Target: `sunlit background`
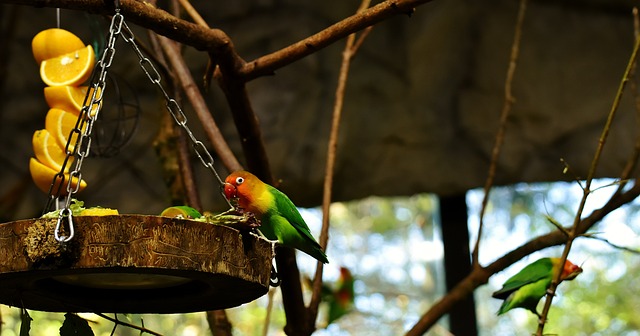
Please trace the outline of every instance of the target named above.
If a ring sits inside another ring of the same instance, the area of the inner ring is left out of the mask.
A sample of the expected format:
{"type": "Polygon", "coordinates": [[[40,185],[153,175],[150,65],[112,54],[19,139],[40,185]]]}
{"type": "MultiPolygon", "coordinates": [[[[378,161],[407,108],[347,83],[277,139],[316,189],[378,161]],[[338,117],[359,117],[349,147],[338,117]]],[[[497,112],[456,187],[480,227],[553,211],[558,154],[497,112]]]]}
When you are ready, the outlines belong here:
{"type": "MultiPolygon", "coordinates": [[[[326,326],[327,306],[321,305],[317,335],[398,335],[409,329],[428,308],[445,294],[442,241],[440,235],[437,198],[431,195],[417,195],[412,197],[390,198],[370,198],[354,202],[333,204],[331,208],[331,226],[328,253],[331,263],[325,267],[324,279],[330,286],[338,279],[340,266],[346,266],[355,275],[355,310],[331,324],[326,326]]],[[[640,335],[640,302],[636,296],[640,291],[640,282],[636,275],[640,270],[640,259],[636,253],[615,248],[600,239],[632,249],[640,249],[638,217],[640,202],[636,201],[610,214],[592,230],[597,238],[581,238],[576,241],[569,257],[575,264],[583,264],[584,272],[573,281],[562,284],[551,311],[549,324],[545,331],[562,335],[640,335]]],[[[523,184],[493,189],[485,220],[486,226],[480,253],[481,264],[487,264],[530,239],[555,229],[547,220],[548,215],[564,225],[570,225],[582,194],[581,186],[575,183],[523,184]]],[[[527,335],[535,331],[536,317],[526,311],[517,309],[499,317],[495,315],[501,301],[491,298],[491,293],[526,264],[543,256],[560,256],[562,247],[554,247],[534,254],[491,278],[489,284],[478,289],[475,294],[480,335],[527,335]]],[[[270,294],[228,311],[236,335],[263,335],[266,327],[269,335],[282,335],[285,317],[278,289],[272,289],[273,307],[270,321],[265,321],[270,294]]],[[[119,319],[168,335],[209,335],[204,312],[179,315],[119,315],[119,319]]],[[[31,335],[56,335],[64,318],[62,314],[29,311],[33,320],[31,335]]],[[[613,180],[598,180],[585,210],[585,216],[603,204],[617,186],[613,180]]],[[[467,192],[470,234],[475,239],[479,220],[478,216],[483,195],[481,189],[467,192]]],[[[2,306],[2,336],[19,335],[19,309],[2,306]]],[[[89,313],[82,316],[94,321],[91,325],[96,335],[110,335],[114,324],[89,313]]],[[[302,209],[302,214],[316,237],[321,227],[321,211],[317,209],[302,209]]],[[[311,278],[316,266],[314,258],[298,253],[298,263],[303,276],[311,278]]],[[[447,322],[444,318],[430,331],[428,335],[449,335],[447,322]]],[[[118,326],[115,335],[140,335],[139,331],[118,326]]],[[[306,287],[306,300],[310,299],[310,288],[306,287]]]]}

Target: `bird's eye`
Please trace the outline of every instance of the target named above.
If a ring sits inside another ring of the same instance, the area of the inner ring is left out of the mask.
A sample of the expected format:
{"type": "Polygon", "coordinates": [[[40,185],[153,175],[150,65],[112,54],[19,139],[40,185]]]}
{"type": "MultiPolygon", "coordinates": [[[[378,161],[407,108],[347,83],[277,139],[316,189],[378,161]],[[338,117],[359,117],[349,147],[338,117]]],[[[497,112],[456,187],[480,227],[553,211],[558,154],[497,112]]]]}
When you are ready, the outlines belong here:
{"type": "Polygon", "coordinates": [[[236,183],[239,185],[243,183],[245,179],[242,177],[237,177],[236,179],[236,183]]]}

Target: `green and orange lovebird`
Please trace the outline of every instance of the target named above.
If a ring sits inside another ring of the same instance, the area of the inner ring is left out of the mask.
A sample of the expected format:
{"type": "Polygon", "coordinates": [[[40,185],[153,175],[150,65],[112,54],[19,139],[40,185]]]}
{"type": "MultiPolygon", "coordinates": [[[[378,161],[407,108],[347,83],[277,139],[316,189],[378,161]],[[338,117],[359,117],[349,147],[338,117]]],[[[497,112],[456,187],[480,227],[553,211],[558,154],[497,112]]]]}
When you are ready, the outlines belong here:
{"type": "MultiPolygon", "coordinates": [[[[538,303],[543,296],[545,296],[554,276],[554,269],[561,262],[561,258],[542,258],[530,264],[506,281],[501,289],[493,293],[492,297],[504,300],[498,312],[498,316],[514,308],[523,308],[528,310],[540,317],[536,309],[538,303]]],[[[582,268],[567,260],[561,270],[561,281],[568,280],[572,280],[583,271],[582,268]]]]}
{"type": "Polygon", "coordinates": [[[327,324],[330,324],[339,318],[350,312],[353,308],[355,296],[354,287],[354,279],[349,269],[345,267],[340,267],[340,276],[336,284],[337,285],[335,290],[331,290],[327,293],[323,293],[323,300],[329,303],[327,324]]]}
{"type": "Polygon", "coordinates": [[[224,193],[229,200],[236,199],[240,208],[255,215],[261,222],[259,230],[269,240],[276,241],[285,246],[298,249],[324,263],[328,263],[327,257],[320,246],[312,235],[307,225],[291,200],[283,193],[270,185],[263,182],[254,175],[246,171],[237,171],[230,174],[225,180],[224,193]]]}

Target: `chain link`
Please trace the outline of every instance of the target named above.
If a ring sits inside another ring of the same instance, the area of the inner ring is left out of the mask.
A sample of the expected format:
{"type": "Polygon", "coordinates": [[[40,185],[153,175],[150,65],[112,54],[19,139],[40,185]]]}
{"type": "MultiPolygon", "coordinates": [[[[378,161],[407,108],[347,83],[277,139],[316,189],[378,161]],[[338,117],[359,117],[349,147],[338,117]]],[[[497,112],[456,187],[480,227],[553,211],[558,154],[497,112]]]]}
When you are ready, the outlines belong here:
{"type": "Polygon", "coordinates": [[[220,185],[220,191],[229,206],[233,209],[233,205],[225,196],[223,190],[224,183],[214,168],[214,159],[203,143],[196,138],[191,130],[187,125],[187,118],[177,101],[169,95],[161,83],[162,77],[149,58],[145,56],[135,41],[135,36],[124,20],[116,2],[116,11],[111,20],[106,47],[91,76],[90,87],[94,90],[87,90],[82,109],[74,127],[70,132],[65,149],[66,157],[59,172],[54,176],[49,191],[49,199],[44,212],[50,211],[52,202],[56,202],[56,209],[60,207],[58,201],[62,202],[54,233],[55,240],[64,243],[70,241],[74,235],[73,215],[70,206],[73,195],[78,192],[82,178],[81,169],[84,159],[89,155],[91,144],[91,133],[93,129],[93,124],[102,108],[103,97],[106,86],[107,70],[111,66],[116,52],[115,44],[119,36],[132,47],[139,59],[139,65],[148,78],[159,90],[165,98],[167,109],[179,126],[185,131],[192,143],[195,152],[203,165],[213,173],[220,185]],[[63,200],[57,198],[65,182],[67,166],[71,162],[70,158],[75,158],[75,167],[68,175],[68,181],[66,181],[66,195],[63,200]],[[68,236],[61,235],[65,220],[68,227],[68,236]],[[72,183],[75,177],[76,185],[72,183]],[[74,138],[76,143],[71,144],[74,138]]]}
{"type": "Polygon", "coordinates": [[[111,66],[115,53],[115,44],[120,34],[124,19],[117,9],[111,21],[106,47],[91,76],[90,86],[91,90],[87,90],[79,116],[74,127],[70,132],[65,148],[66,157],[60,170],[54,177],[49,192],[49,201],[44,211],[50,210],[51,203],[55,201],[65,183],[65,172],[71,158],[75,158],[73,170],[69,172],[66,184],[66,195],[59,213],[54,233],[54,237],[57,241],[65,243],[71,240],[75,233],[72,212],[70,208],[71,199],[79,190],[82,179],[81,169],[84,159],[90,154],[91,140],[91,135],[93,128],[93,124],[97,118],[102,107],[102,100],[106,85],[107,69],[111,66]],[[68,236],[61,235],[65,220],[68,227],[68,236]],[[76,179],[76,183],[73,187],[73,179],[76,179]],[[56,188],[56,182],[60,182],[56,188]]]}
{"type": "Polygon", "coordinates": [[[210,170],[214,175],[220,185],[220,191],[230,208],[234,208],[230,201],[225,197],[223,189],[224,183],[215,169],[214,164],[214,159],[203,143],[197,139],[187,124],[187,117],[175,99],[170,96],[161,83],[162,78],[158,70],[150,60],[141,50],[135,41],[135,36],[126,23],[123,23],[123,28],[122,32],[123,40],[129,44],[139,58],[139,65],[148,78],[158,89],[164,97],[166,102],[165,106],[176,122],[186,133],[192,143],[194,150],[204,167],[210,170]]]}

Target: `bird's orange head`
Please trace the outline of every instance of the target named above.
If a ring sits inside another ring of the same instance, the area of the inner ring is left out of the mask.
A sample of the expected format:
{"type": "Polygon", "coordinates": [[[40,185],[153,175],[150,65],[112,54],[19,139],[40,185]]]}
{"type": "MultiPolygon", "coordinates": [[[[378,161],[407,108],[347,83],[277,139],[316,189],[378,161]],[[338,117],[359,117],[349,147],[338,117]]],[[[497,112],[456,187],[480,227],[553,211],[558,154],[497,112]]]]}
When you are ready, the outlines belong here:
{"type": "Polygon", "coordinates": [[[345,267],[340,267],[340,277],[343,279],[352,279],[353,277],[349,269],[345,267]]]}
{"type": "MultiPolygon", "coordinates": [[[[574,264],[570,261],[566,260],[564,265],[561,270],[561,281],[568,280],[572,280],[578,276],[579,274],[583,272],[583,270],[581,267],[574,264]]],[[[555,267],[560,261],[560,258],[552,258],[552,260],[555,267]]]]}
{"type": "Polygon", "coordinates": [[[237,199],[240,207],[247,209],[254,200],[258,191],[263,184],[256,176],[246,171],[236,171],[227,176],[225,180],[224,189],[225,196],[230,200],[237,199]]]}

